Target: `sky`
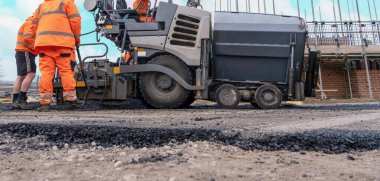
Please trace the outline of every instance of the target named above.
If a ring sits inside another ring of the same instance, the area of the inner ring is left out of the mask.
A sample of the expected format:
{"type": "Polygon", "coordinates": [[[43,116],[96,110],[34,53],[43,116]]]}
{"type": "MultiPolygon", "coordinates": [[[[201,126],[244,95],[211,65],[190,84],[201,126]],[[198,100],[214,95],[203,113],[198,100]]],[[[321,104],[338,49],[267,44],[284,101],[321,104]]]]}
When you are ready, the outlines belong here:
{"type": "MultiPolygon", "coordinates": [[[[5,74],[4,80],[14,80],[17,75],[16,65],[14,56],[18,29],[26,18],[32,15],[35,10],[43,0],[0,0],[0,34],[2,35],[0,38],[0,74],[5,74]]],[[[333,6],[333,1],[337,2],[337,0],[314,0],[315,18],[318,22],[321,17],[323,21],[334,21],[333,6]],[[319,6],[321,10],[321,16],[319,13],[319,6]]],[[[276,7],[275,5],[276,14],[289,15],[298,16],[297,0],[274,0],[276,7]]],[[[82,33],[86,33],[95,29],[94,19],[92,14],[84,9],[83,4],[84,0],[75,0],[82,17],[82,33]]],[[[343,20],[357,20],[356,5],[354,4],[355,0],[340,0],[343,20]]],[[[373,2],[373,0],[369,0],[372,12],[370,16],[367,1],[368,0],[359,0],[360,10],[362,21],[366,21],[370,20],[370,17],[374,20],[376,19],[373,2]]],[[[258,1],[260,1],[260,8],[262,14],[264,11],[264,1],[266,1],[266,5],[267,13],[273,13],[273,0],[251,0],[250,8],[252,12],[258,12],[258,1]]],[[[301,16],[303,17],[308,21],[312,21],[311,0],[299,0],[300,4],[301,16]]],[[[104,49],[97,47],[85,47],[81,49],[82,58],[88,55],[98,55],[103,53],[104,49]]],[[[110,41],[103,38],[101,40],[109,45],[110,51],[107,57],[112,61],[116,61],[116,58],[120,56],[120,54],[110,41]]],[[[215,0],[201,0],[204,10],[213,11],[215,8],[215,0]]],[[[96,42],[95,35],[93,34],[82,37],[82,43],[91,43],[96,42]]],[[[237,0],[239,5],[239,11],[247,11],[246,0],[237,0]]],[[[216,0],[216,4],[219,10],[219,2],[222,2],[222,10],[227,10],[227,0],[216,0]]],[[[186,0],[173,0],[173,2],[185,6],[186,0]]],[[[380,4],[379,0],[375,0],[378,13],[380,16],[380,4]]],[[[231,0],[232,5],[232,10],[236,11],[235,0],[231,0]]],[[[132,4],[134,0],[127,0],[128,5],[132,4]]]]}

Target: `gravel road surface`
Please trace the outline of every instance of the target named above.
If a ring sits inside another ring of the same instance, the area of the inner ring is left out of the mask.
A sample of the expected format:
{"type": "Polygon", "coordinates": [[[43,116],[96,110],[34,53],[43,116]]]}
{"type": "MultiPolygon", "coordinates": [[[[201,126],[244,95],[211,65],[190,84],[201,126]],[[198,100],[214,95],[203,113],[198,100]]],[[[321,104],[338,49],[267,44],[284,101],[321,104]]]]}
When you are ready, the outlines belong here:
{"type": "Polygon", "coordinates": [[[57,105],[52,112],[42,113],[34,111],[20,111],[8,110],[9,105],[0,104],[0,159],[0,180],[165,180],[277,180],[380,180],[380,103],[321,104],[294,106],[284,106],[278,110],[259,110],[247,105],[242,105],[237,109],[229,110],[219,109],[213,105],[195,105],[189,109],[167,110],[156,110],[144,109],[137,101],[116,106],[91,103],[84,109],[77,111],[63,111],[57,105]]]}

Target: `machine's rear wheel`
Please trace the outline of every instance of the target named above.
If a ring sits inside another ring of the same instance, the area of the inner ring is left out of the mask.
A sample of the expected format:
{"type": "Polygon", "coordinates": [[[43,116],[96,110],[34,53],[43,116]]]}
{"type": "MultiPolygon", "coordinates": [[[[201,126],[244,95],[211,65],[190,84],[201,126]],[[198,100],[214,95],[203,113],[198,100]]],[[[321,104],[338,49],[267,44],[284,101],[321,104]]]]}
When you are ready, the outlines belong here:
{"type": "Polygon", "coordinates": [[[255,94],[255,98],[254,105],[258,104],[257,105],[258,107],[262,109],[278,109],[282,102],[282,94],[281,92],[276,86],[272,85],[261,85],[257,90],[255,94]]]}
{"type": "Polygon", "coordinates": [[[221,108],[225,108],[229,109],[234,108],[240,103],[240,99],[241,99],[239,91],[235,86],[228,84],[224,84],[218,88],[215,94],[215,98],[219,106],[223,107],[221,108]]]}
{"type": "MultiPolygon", "coordinates": [[[[150,72],[148,73],[143,73],[140,78],[140,91],[142,96],[146,103],[155,108],[168,108],[168,109],[181,107],[186,105],[191,99],[192,91],[187,90],[166,74],[161,73],[157,72],[150,72]]],[[[173,56],[163,55],[155,58],[148,62],[150,64],[156,64],[164,66],[171,69],[180,75],[186,82],[191,83],[193,79],[191,71],[188,66],[179,59],[173,56]]]]}

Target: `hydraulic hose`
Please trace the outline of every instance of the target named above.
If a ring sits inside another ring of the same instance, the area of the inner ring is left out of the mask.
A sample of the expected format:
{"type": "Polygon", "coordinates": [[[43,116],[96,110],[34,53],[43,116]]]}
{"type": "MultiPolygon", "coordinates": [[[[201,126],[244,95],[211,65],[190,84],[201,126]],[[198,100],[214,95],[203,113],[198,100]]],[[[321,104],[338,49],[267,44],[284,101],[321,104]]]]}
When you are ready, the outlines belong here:
{"type": "MultiPolygon", "coordinates": [[[[78,55],[79,62],[79,66],[80,72],[82,76],[82,78],[86,88],[87,88],[86,93],[83,104],[81,105],[85,105],[86,104],[89,93],[89,89],[87,85],[86,74],[85,76],[84,65],[84,61],[82,59],[80,52],[79,45],[76,45],[77,57],[78,55]]],[[[97,33],[99,32],[99,28],[96,28],[95,30],[82,34],[79,35],[81,36],[85,36],[91,34],[95,32],[97,33]]]]}
{"type": "Polygon", "coordinates": [[[80,36],[85,36],[93,33],[97,31],[97,29],[94,30],[86,33],[80,34],[80,36]]]}
{"type": "Polygon", "coordinates": [[[87,85],[86,78],[84,70],[84,62],[82,60],[81,53],[80,55],[79,45],[76,45],[77,55],[79,60],[79,64],[80,72],[82,76],[82,78],[86,88],[87,88],[86,93],[83,104],[82,105],[82,106],[86,104],[89,93],[89,89],[87,85]]]}
{"type": "Polygon", "coordinates": [[[98,31],[101,29],[97,28],[95,30],[85,33],[79,35],[81,36],[85,36],[96,32],[100,32],[98,31]]]}

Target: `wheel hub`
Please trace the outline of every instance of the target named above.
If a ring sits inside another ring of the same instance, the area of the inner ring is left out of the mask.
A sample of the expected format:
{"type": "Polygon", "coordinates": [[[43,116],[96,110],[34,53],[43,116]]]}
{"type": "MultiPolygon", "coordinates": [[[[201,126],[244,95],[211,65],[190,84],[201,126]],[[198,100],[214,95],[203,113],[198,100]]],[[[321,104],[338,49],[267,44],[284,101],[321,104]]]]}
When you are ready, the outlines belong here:
{"type": "Polygon", "coordinates": [[[165,90],[171,88],[173,84],[173,79],[168,76],[164,74],[160,74],[159,76],[158,74],[156,81],[156,85],[161,89],[165,90]]]}
{"type": "Polygon", "coordinates": [[[268,102],[272,101],[273,100],[275,96],[274,93],[270,92],[271,91],[266,91],[265,93],[264,91],[263,98],[264,100],[268,102]]]}
{"type": "Polygon", "coordinates": [[[235,92],[234,91],[230,89],[228,89],[224,90],[221,94],[221,99],[226,105],[230,105],[234,103],[235,101],[236,103],[236,96],[237,96],[235,92]]]}

